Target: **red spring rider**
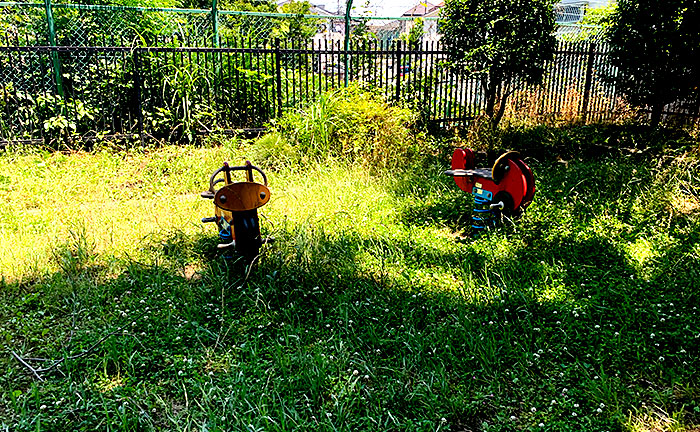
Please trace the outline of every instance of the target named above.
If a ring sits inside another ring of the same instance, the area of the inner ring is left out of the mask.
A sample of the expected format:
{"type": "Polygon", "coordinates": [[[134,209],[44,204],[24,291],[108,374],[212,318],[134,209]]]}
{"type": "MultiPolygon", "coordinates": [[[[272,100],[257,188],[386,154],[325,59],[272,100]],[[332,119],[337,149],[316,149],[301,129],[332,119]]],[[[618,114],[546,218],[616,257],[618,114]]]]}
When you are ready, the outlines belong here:
{"type": "Polygon", "coordinates": [[[458,148],[453,153],[451,165],[452,169],[445,171],[446,175],[452,176],[459,188],[472,194],[474,198],[474,204],[472,218],[472,227],[476,234],[485,229],[494,227],[503,215],[511,217],[518,216],[527,208],[532,201],[535,191],[534,177],[530,169],[523,161],[519,153],[512,151],[501,155],[495,162],[492,168],[476,168],[474,150],[458,148]]]}

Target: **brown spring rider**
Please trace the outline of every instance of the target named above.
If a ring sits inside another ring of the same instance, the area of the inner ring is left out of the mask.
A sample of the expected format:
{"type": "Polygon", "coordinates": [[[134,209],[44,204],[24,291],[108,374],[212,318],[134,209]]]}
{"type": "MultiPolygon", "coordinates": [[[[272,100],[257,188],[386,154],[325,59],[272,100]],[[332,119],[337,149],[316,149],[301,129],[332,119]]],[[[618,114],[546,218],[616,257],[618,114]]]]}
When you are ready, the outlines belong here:
{"type": "Polygon", "coordinates": [[[231,167],[225,162],[222,167],[216,170],[210,178],[209,189],[200,195],[204,198],[214,200],[215,209],[214,216],[201,219],[203,223],[215,222],[219,230],[220,243],[216,246],[220,249],[234,249],[239,254],[244,257],[247,262],[251,262],[258,256],[261,245],[272,241],[272,239],[261,237],[259,220],[257,210],[268,202],[270,198],[270,191],[267,186],[267,178],[262,170],[246,161],[245,165],[231,167]],[[244,171],[246,181],[233,182],[230,174],[234,171],[244,171]],[[262,178],[263,184],[255,182],[253,176],[253,171],[257,171],[262,178]],[[215,188],[222,183],[219,189],[215,188]]]}

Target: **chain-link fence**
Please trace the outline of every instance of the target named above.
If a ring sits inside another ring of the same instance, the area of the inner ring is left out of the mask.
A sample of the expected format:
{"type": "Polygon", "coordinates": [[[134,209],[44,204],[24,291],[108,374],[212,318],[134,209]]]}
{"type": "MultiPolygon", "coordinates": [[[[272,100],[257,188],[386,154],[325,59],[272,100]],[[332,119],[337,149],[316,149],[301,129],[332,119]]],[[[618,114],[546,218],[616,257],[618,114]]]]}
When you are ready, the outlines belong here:
{"type": "MultiPolygon", "coordinates": [[[[336,42],[345,40],[346,17],[341,15],[299,14],[217,10],[214,2],[211,9],[186,9],[131,7],[98,5],[54,4],[43,3],[0,2],[0,45],[9,46],[170,46],[213,47],[233,41],[243,41],[252,46],[268,46],[276,38],[292,41],[306,40],[336,42]]],[[[438,16],[414,17],[406,16],[400,17],[350,16],[348,26],[351,30],[349,38],[390,42],[410,32],[415,25],[422,25],[421,40],[427,42],[440,40],[438,16]]],[[[581,40],[600,43],[603,35],[601,27],[577,25],[585,9],[576,3],[555,7],[555,15],[559,25],[556,35],[564,40],[581,40]]]]}
{"type": "MultiPolygon", "coordinates": [[[[452,73],[441,65],[447,54],[440,46],[439,17],[348,17],[338,15],[298,14],[217,10],[214,3],[211,9],[176,9],[57,4],[0,3],[0,141],[98,137],[105,134],[150,135],[160,139],[178,139],[216,128],[259,127],[282,112],[314,99],[321,92],[358,80],[385,92],[387,99],[415,103],[428,120],[466,120],[481,113],[483,103],[479,81],[452,73]],[[422,40],[407,44],[402,35],[419,34],[422,40]]],[[[612,111],[617,97],[598,77],[606,54],[571,46],[558,54],[542,87],[520,91],[511,104],[520,112],[529,111],[536,114],[570,112],[600,119],[612,111]]],[[[600,47],[603,34],[601,28],[562,23],[556,33],[561,42],[600,47]]]]}

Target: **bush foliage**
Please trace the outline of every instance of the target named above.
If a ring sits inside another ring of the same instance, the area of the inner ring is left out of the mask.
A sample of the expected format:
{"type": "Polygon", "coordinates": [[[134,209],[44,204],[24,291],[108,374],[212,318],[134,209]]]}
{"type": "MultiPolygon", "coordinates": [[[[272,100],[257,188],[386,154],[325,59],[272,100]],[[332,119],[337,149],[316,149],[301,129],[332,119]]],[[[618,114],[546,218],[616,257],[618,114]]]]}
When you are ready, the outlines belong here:
{"type": "Polygon", "coordinates": [[[268,159],[273,157],[278,161],[302,162],[307,161],[323,161],[329,158],[335,158],[377,167],[390,168],[411,163],[430,141],[426,139],[420,123],[418,114],[408,108],[389,104],[378,94],[368,89],[355,85],[347,88],[332,90],[322,94],[318,99],[302,108],[286,113],[273,124],[274,133],[263,137],[257,144],[256,156],[268,159]]]}

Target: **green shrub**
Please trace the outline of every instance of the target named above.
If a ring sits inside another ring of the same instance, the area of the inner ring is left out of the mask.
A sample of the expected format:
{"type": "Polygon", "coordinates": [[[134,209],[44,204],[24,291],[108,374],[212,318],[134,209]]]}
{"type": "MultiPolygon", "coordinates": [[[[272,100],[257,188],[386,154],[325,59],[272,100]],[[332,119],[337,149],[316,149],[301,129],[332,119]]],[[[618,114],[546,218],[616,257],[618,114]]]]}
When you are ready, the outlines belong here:
{"type": "Polygon", "coordinates": [[[419,116],[413,111],[403,107],[390,105],[377,94],[357,86],[328,91],[306,107],[284,114],[276,123],[274,129],[276,133],[273,138],[262,138],[257,145],[271,150],[275,149],[289,155],[289,149],[278,140],[285,139],[301,160],[309,160],[322,161],[328,158],[341,158],[349,161],[379,168],[396,167],[412,163],[416,156],[425,153],[427,142],[425,134],[420,130],[418,123],[419,116]],[[273,145],[271,139],[278,143],[273,145]]]}
{"type": "Polygon", "coordinates": [[[277,132],[271,132],[259,138],[248,150],[248,157],[257,164],[272,168],[298,163],[300,160],[300,155],[296,148],[291,145],[287,139],[277,132]]]}

